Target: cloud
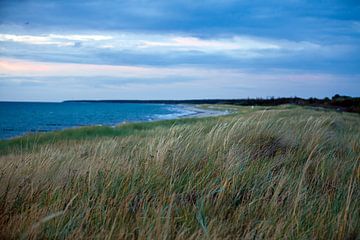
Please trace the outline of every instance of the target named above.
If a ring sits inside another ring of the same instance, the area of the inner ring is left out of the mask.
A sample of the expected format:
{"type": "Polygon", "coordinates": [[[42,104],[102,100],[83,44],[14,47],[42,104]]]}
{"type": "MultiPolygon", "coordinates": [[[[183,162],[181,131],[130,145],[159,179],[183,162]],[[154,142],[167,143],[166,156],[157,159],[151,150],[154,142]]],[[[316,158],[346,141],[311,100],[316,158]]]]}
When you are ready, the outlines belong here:
{"type": "Polygon", "coordinates": [[[27,44],[42,45],[54,45],[62,47],[75,46],[78,42],[99,41],[108,40],[112,38],[111,36],[95,35],[62,35],[58,34],[38,35],[26,35],[4,34],[0,34],[0,41],[4,42],[8,41],[9,42],[23,43],[27,44]]]}
{"type": "Polygon", "coordinates": [[[74,46],[75,42],[64,41],[54,40],[54,39],[50,37],[25,35],[20,35],[4,34],[0,34],[0,41],[10,41],[14,42],[30,44],[41,45],[48,45],[67,46],[74,46]]]}
{"type": "MultiPolygon", "coordinates": [[[[284,88],[283,95],[296,94],[329,95],[337,89],[352,93],[359,89],[360,59],[359,35],[360,9],[356,1],[347,0],[321,1],[275,0],[263,1],[207,0],[201,1],[179,0],[167,1],[155,0],[107,1],[91,0],[84,2],[67,0],[51,2],[44,0],[20,1],[2,0],[0,10],[1,21],[0,30],[1,71],[4,75],[0,81],[20,87],[12,89],[2,87],[0,96],[10,98],[11,91],[20,98],[30,95],[26,91],[31,85],[40,90],[32,94],[41,96],[44,91],[57,92],[59,98],[74,89],[84,89],[99,97],[94,91],[101,89],[103,96],[107,96],[105,89],[116,89],[124,96],[143,97],[152,95],[145,90],[161,92],[163,97],[179,94],[185,97],[226,97],[275,95],[281,93],[280,87],[284,88]],[[171,91],[167,96],[164,91],[171,91]]],[[[112,96],[117,96],[115,90],[112,96]]]]}
{"type": "Polygon", "coordinates": [[[95,64],[80,64],[39,62],[10,59],[0,59],[0,100],[25,100],[60,101],[66,99],[175,99],[198,98],[236,98],[282,96],[330,96],[340,91],[341,93],[355,96],[360,86],[360,75],[332,74],[320,72],[316,73],[309,73],[305,71],[273,70],[252,70],[237,68],[211,68],[199,66],[175,66],[171,67],[99,65],[95,64]]]}
{"type": "MultiPolygon", "coordinates": [[[[306,73],[296,73],[285,70],[261,71],[252,71],[235,68],[236,69],[223,68],[211,69],[206,67],[196,66],[157,67],[149,66],[104,65],[88,64],[54,63],[28,61],[13,59],[0,59],[0,76],[11,79],[18,77],[24,79],[28,77],[32,78],[36,77],[46,79],[46,77],[66,78],[71,77],[94,78],[99,77],[127,79],[162,79],[166,82],[168,78],[189,79],[197,80],[202,79],[206,81],[210,79],[215,80],[220,84],[239,79],[243,79],[250,78],[264,81],[268,80],[271,81],[282,79],[289,81],[306,81],[319,82],[323,83],[330,80],[334,79],[334,75],[321,73],[322,74],[306,73]]],[[[251,81],[248,82],[251,86],[251,81]]]]}
{"type": "Polygon", "coordinates": [[[214,77],[229,77],[234,76],[235,72],[225,69],[220,71],[217,69],[199,68],[193,67],[164,67],[142,66],[112,65],[86,64],[60,63],[37,62],[12,59],[0,59],[0,74],[4,76],[33,77],[82,77],[93,77],[95,76],[108,77],[131,78],[154,79],[174,77],[191,77],[202,78],[210,75],[214,77]]]}
{"type": "Polygon", "coordinates": [[[310,42],[297,42],[274,39],[267,39],[248,36],[241,36],[237,35],[225,38],[201,38],[189,35],[161,34],[144,34],[124,32],[105,32],[107,33],[97,35],[81,34],[54,34],[30,35],[0,34],[0,41],[5,42],[25,43],[35,45],[55,45],[59,47],[80,46],[86,49],[110,49],[118,51],[144,52],[151,53],[200,52],[205,54],[213,53],[228,54],[242,52],[243,54],[235,56],[240,57],[260,57],[264,56],[263,52],[270,51],[304,51],[323,48],[318,44],[310,42]]]}
{"type": "Polygon", "coordinates": [[[49,62],[59,62],[116,65],[150,65],[154,66],[175,65],[202,65],[211,68],[223,67],[260,68],[283,68],[316,70],[334,72],[359,72],[357,66],[359,61],[358,54],[360,49],[354,42],[332,43],[313,41],[292,41],[285,39],[264,38],[244,35],[233,35],[218,37],[202,37],[181,33],[174,34],[166,33],[114,32],[110,31],[84,32],[60,32],[53,31],[46,34],[18,34],[0,33],[0,49],[3,57],[49,62]]]}
{"type": "Polygon", "coordinates": [[[64,39],[76,41],[98,41],[109,40],[113,38],[112,36],[104,35],[88,35],[72,34],[68,35],[60,34],[49,34],[48,37],[52,39],[64,39]]]}
{"type": "Polygon", "coordinates": [[[162,47],[167,47],[172,48],[177,50],[196,51],[217,51],[240,50],[250,50],[273,49],[278,49],[282,48],[279,45],[273,44],[263,40],[264,41],[243,37],[236,37],[228,39],[201,39],[194,37],[183,37],[177,36],[175,37],[163,38],[162,41],[143,41],[141,46],[141,48],[162,47]]]}

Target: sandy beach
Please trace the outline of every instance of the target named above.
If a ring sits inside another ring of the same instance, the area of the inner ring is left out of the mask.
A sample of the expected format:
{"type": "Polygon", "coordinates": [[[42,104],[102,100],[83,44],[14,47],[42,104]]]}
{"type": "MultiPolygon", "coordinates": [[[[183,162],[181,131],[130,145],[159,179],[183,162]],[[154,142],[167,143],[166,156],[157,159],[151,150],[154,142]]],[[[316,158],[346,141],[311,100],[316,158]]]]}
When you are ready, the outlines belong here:
{"type": "Polygon", "coordinates": [[[198,118],[201,117],[220,116],[229,114],[231,112],[228,110],[216,110],[205,108],[200,107],[202,106],[194,105],[183,105],[186,111],[187,110],[193,112],[183,116],[179,117],[182,118],[190,118],[194,117],[198,118]]]}

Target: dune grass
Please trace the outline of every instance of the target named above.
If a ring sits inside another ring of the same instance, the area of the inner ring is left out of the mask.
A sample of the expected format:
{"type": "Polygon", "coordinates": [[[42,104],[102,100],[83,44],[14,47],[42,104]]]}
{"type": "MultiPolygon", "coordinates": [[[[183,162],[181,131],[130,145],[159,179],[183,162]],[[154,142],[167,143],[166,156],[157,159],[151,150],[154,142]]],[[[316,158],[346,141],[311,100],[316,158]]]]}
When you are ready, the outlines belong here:
{"type": "Polygon", "coordinates": [[[0,238],[49,239],[79,238],[112,239],[294,239],[355,239],[359,237],[360,221],[360,115],[340,113],[289,106],[281,106],[265,110],[239,107],[236,113],[226,116],[197,119],[185,119],[146,123],[131,123],[114,128],[96,127],[74,129],[52,133],[28,136],[0,143],[0,238]]]}

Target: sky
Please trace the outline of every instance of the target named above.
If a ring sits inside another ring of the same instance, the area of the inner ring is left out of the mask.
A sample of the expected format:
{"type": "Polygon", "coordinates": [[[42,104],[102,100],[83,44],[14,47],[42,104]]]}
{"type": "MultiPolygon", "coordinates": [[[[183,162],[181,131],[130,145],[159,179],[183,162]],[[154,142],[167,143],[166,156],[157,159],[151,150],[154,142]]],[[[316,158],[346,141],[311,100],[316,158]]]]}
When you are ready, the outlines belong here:
{"type": "Polygon", "coordinates": [[[79,99],[224,99],[264,97],[330,97],[336,94],[355,96],[360,96],[360,0],[321,0],[317,1],[283,0],[258,1],[212,0],[193,1],[187,0],[137,0],[109,1],[91,0],[83,1],[63,0],[59,1],[43,0],[0,0],[0,101],[57,101],[79,99]]]}

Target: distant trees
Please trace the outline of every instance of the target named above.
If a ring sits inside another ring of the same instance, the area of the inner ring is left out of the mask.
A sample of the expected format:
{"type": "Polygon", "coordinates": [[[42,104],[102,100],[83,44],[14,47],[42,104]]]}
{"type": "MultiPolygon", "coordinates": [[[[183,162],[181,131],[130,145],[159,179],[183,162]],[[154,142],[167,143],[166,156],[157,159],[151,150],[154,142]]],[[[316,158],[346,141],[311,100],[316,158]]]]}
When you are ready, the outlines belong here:
{"type": "Polygon", "coordinates": [[[75,102],[102,102],[125,103],[151,103],[174,104],[228,104],[248,106],[252,106],[256,105],[263,106],[273,106],[285,104],[291,104],[323,107],[330,108],[334,108],[338,110],[351,112],[355,112],[360,113],[360,98],[358,97],[354,98],[349,96],[342,96],[336,93],[331,99],[327,97],[320,99],[312,97],[307,99],[297,97],[283,98],[278,98],[272,97],[264,99],[262,98],[257,98],[253,99],[249,98],[245,99],[210,99],[188,100],[102,100],[98,101],[88,100],[81,100],[75,102]]]}

